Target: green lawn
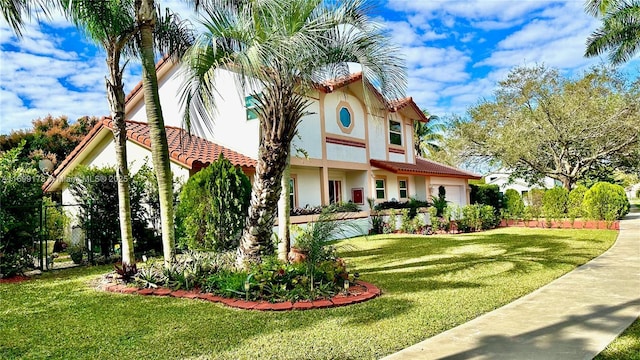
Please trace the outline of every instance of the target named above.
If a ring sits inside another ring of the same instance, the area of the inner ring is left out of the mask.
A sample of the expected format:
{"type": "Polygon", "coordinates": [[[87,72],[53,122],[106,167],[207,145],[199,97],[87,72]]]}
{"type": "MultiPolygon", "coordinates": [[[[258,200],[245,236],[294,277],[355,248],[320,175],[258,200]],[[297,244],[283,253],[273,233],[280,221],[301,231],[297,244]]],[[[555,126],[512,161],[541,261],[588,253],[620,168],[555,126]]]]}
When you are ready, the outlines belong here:
{"type": "Polygon", "coordinates": [[[342,253],[363,279],[379,286],[383,291],[383,296],[368,302],[341,308],[281,313],[269,313],[231,309],[220,305],[197,300],[135,296],[95,291],[89,283],[110,267],[73,269],[45,274],[41,278],[23,283],[0,285],[0,358],[103,359],[123,358],[272,359],[373,359],[389,354],[503,305],[549,282],[608,249],[614,241],[617,232],[605,230],[568,230],[505,228],[481,233],[452,236],[379,236],[349,240],[349,250],[342,253]]]}

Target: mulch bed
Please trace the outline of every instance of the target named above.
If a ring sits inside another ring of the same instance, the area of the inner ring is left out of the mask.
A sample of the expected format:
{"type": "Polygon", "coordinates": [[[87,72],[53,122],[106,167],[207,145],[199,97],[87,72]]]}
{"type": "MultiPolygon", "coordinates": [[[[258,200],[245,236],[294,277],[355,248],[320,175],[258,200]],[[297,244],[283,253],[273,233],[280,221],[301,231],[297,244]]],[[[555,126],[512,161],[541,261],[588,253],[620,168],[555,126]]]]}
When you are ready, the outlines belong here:
{"type": "Polygon", "coordinates": [[[16,276],[15,276],[7,278],[0,278],[0,284],[13,283],[19,283],[21,282],[30,280],[30,277],[18,275],[16,276]]]}
{"type": "Polygon", "coordinates": [[[381,295],[381,290],[372,284],[360,281],[355,284],[352,284],[347,293],[339,294],[329,299],[307,301],[271,303],[266,301],[247,301],[240,299],[222,297],[208,293],[202,293],[198,290],[184,291],[186,290],[173,290],[165,288],[148,289],[140,289],[119,284],[103,284],[100,288],[106,291],[118,293],[142,295],[147,296],[167,296],[191,299],[198,299],[223,304],[230,307],[247,310],[272,311],[304,310],[326,308],[342,306],[359,303],[372,299],[381,295]]]}

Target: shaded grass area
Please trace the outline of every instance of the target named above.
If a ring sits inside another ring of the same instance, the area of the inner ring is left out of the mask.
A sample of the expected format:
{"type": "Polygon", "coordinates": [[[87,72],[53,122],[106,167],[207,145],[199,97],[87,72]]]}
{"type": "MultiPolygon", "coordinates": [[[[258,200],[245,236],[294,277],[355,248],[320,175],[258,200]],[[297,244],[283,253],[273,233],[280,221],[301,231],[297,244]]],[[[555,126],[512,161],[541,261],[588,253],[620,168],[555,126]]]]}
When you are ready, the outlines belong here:
{"type": "Polygon", "coordinates": [[[617,360],[621,359],[636,360],[640,360],[640,319],[638,319],[629,327],[604,350],[593,359],[598,360],[617,360]]]}
{"type": "Polygon", "coordinates": [[[481,233],[438,236],[395,236],[383,235],[348,240],[342,255],[363,280],[374,283],[383,290],[383,296],[365,303],[339,308],[281,313],[244,311],[198,300],[136,296],[99,292],[90,287],[91,281],[112,268],[106,267],[84,268],[48,273],[37,279],[18,284],[0,284],[0,358],[106,359],[117,357],[167,359],[185,358],[212,359],[375,359],[394,352],[501,306],[538,288],[600,254],[613,244],[617,232],[605,230],[575,230],[504,228],[481,233]]]}

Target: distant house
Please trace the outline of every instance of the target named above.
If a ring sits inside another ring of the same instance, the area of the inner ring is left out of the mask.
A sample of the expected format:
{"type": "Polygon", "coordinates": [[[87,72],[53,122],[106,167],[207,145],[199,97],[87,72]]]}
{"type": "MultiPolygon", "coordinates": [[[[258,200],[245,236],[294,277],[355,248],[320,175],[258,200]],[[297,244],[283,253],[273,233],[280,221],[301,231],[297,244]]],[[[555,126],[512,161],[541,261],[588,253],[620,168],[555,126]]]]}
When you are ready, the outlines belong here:
{"type": "Polygon", "coordinates": [[[538,183],[534,184],[530,184],[525,180],[521,178],[510,178],[512,172],[502,169],[485,175],[484,178],[486,184],[498,185],[502,194],[508,189],[514,189],[524,197],[533,189],[549,189],[557,186],[561,186],[560,182],[549,177],[545,177],[538,183]]]}
{"type": "MultiPolygon", "coordinates": [[[[430,199],[440,185],[445,187],[447,200],[454,204],[465,205],[469,203],[469,179],[480,179],[479,175],[417,157],[413,145],[413,122],[428,120],[410,97],[383,104],[380,96],[374,98],[375,113],[370,112],[365,105],[361,73],[347,77],[317,84],[317,91],[310,96],[309,114],[302,120],[293,147],[304,150],[305,157],[292,150],[290,181],[292,185],[290,196],[293,207],[326,205],[337,202],[353,202],[368,210],[367,197],[379,202],[392,200],[405,201],[412,197],[423,200],[430,199]]],[[[259,122],[253,109],[254,104],[252,95],[243,93],[229,70],[217,70],[215,87],[221,92],[215,98],[217,108],[210,122],[211,130],[197,136],[190,135],[180,128],[182,117],[179,101],[179,89],[183,79],[178,65],[164,59],[157,66],[160,97],[169,140],[170,155],[174,174],[185,179],[215,160],[221,153],[234,164],[241,167],[252,179],[259,146],[259,122]]],[[[62,191],[63,202],[73,201],[63,180],[80,164],[95,166],[115,165],[114,143],[111,134],[111,120],[104,118],[53,173],[53,178],[45,184],[44,189],[49,192],[62,191]]],[[[126,98],[127,137],[128,158],[135,168],[151,157],[143,94],[140,83],[126,98]]]]}

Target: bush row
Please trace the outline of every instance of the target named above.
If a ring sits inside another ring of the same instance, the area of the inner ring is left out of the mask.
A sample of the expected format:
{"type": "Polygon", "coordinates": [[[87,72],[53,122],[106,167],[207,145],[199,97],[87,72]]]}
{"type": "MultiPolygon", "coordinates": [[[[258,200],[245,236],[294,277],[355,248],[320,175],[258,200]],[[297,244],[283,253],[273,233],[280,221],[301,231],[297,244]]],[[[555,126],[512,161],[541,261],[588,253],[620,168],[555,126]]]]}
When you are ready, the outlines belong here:
{"type": "Polygon", "coordinates": [[[503,202],[502,217],[506,219],[521,219],[526,220],[544,218],[551,220],[585,218],[599,220],[613,221],[621,218],[628,213],[630,205],[625,192],[622,186],[603,182],[598,182],[588,189],[581,184],[570,191],[562,187],[556,187],[548,190],[532,189],[524,200],[516,190],[509,189],[504,193],[503,202]],[[528,204],[525,206],[525,199],[528,204]]]}

